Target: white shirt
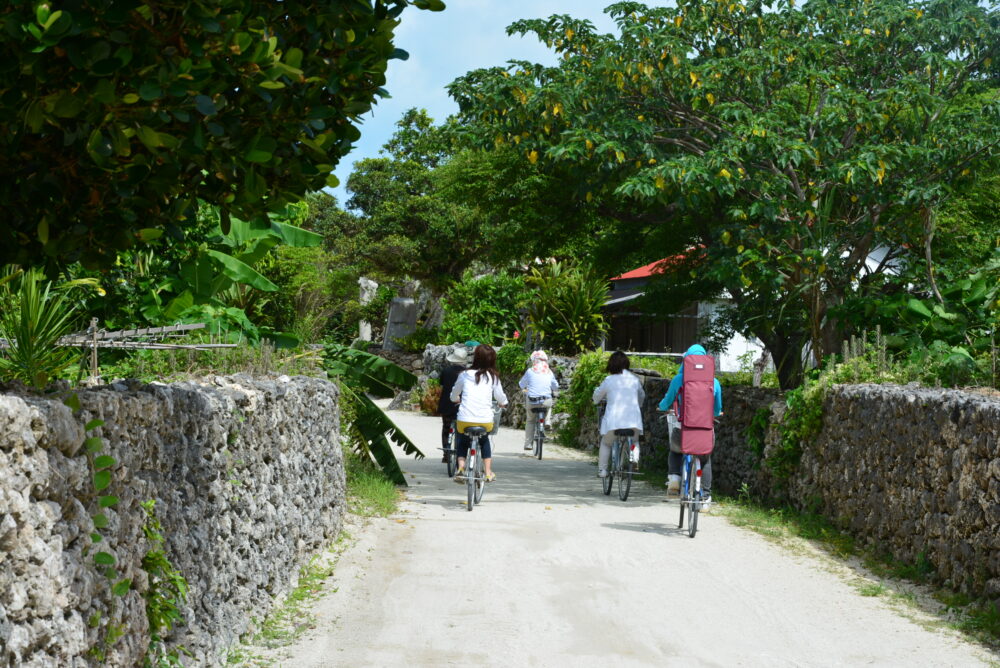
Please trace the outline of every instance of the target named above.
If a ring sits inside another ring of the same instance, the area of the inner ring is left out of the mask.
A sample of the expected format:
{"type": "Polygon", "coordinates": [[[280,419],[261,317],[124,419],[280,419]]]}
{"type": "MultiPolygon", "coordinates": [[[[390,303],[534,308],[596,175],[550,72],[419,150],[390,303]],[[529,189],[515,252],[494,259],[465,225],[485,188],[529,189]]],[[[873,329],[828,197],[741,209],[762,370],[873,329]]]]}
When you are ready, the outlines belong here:
{"type": "Polygon", "coordinates": [[[593,402],[596,404],[605,399],[607,406],[600,427],[600,434],[604,435],[617,429],[636,429],[639,433],[643,432],[641,405],[645,396],[641,382],[638,377],[627,370],[623,370],[621,374],[611,374],[607,376],[593,393],[593,402]]]}
{"type": "Polygon", "coordinates": [[[543,373],[536,372],[530,367],[522,377],[518,386],[525,390],[525,394],[529,397],[549,397],[558,390],[558,383],[552,371],[548,370],[543,373]]]}
{"type": "Polygon", "coordinates": [[[500,406],[506,406],[507,398],[498,380],[494,380],[487,374],[483,376],[481,382],[477,383],[475,378],[476,370],[469,369],[462,372],[459,376],[451,393],[450,397],[453,402],[460,402],[456,420],[462,422],[488,424],[493,423],[494,417],[492,402],[494,398],[500,406]]]}

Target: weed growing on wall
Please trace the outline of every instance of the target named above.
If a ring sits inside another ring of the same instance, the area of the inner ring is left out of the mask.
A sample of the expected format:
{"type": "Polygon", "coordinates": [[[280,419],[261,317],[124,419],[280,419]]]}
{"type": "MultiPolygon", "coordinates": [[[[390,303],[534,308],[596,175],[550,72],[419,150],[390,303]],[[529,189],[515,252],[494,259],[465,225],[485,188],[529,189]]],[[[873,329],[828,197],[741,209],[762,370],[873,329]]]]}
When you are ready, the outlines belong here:
{"type": "Polygon", "coordinates": [[[146,516],[143,531],[151,546],[142,559],[142,567],[148,576],[148,588],[144,595],[150,635],[150,643],[144,662],[145,668],[169,668],[181,665],[179,653],[187,653],[183,647],[167,650],[162,637],[176,625],[184,620],[179,607],[186,601],[188,589],[187,582],[183,575],[172,563],[164,550],[165,540],[162,534],[162,527],[155,512],[155,500],[151,499],[140,504],[146,516]]]}

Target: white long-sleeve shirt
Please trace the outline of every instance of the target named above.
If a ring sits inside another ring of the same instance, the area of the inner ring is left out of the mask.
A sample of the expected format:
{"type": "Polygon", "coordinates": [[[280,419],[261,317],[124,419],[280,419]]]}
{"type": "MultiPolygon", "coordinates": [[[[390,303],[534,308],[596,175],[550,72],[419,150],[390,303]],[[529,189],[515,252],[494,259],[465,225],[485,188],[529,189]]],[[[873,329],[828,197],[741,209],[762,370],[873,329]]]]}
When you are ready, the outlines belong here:
{"type": "Polygon", "coordinates": [[[525,390],[525,394],[529,397],[543,397],[547,398],[551,397],[554,392],[558,391],[558,383],[552,371],[548,370],[543,373],[535,372],[533,368],[529,368],[522,377],[518,386],[525,390]]]}
{"type": "Polygon", "coordinates": [[[597,404],[606,399],[606,409],[600,427],[601,436],[617,429],[637,429],[639,433],[643,432],[641,405],[645,396],[641,381],[637,376],[624,369],[620,374],[611,374],[607,376],[593,393],[593,402],[597,404]]]}
{"type": "Polygon", "coordinates": [[[469,369],[464,371],[459,375],[451,393],[450,397],[453,402],[460,402],[457,418],[459,422],[489,424],[494,422],[492,402],[494,398],[500,406],[506,406],[507,398],[498,380],[493,379],[486,373],[480,383],[476,382],[476,370],[469,369]]]}

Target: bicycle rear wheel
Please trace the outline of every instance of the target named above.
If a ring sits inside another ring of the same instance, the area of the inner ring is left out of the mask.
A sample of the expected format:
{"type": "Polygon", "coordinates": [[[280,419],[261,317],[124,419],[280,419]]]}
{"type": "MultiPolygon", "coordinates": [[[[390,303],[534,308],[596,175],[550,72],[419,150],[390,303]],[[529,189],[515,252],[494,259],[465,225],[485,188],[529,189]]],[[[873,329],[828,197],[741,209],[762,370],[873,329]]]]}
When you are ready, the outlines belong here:
{"type": "Polygon", "coordinates": [[[450,432],[447,447],[448,449],[445,453],[447,457],[447,473],[448,477],[453,477],[456,469],[456,454],[455,449],[457,437],[456,435],[455,426],[453,425],[450,432]]]}
{"type": "Polygon", "coordinates": [[[542,455],[544,435],[536,428],[535,440],[534,447],[534,453],[540,461],[542,459],[542,455]]]}
{"type": "Polygon", "coordinates": [[[690,478],[687,477],[686,470],[687,465],[686,462],[682,471],[683,477],[681,482],[680,497],[679,502],[680,512],[678,525],[678,529],[683,529],[684,525],[684,520],[685,510],[687,503],[689,482],[690,478]]]}
{"type": "Polygon", "coordinates": [[[477,456],[475,471],[475,485],[474,500],[475,504],[479,504],[482,498],[486,486],[484,464],[483,456],[477,456]]]}
{"type": "Polygon", "coordinates": [[[626,440],[620,445],[618,455],[618,463],[616,467],[616,474],[618,478],[618,493],[620,500],[626,501],[628,497],[631,485],[634,465],[630,458],[631,448],[631,444],[630,440],[626,440]]]}
{"type": "Polygon", "coordinates": [[[694,538],[697,531],[698,518],[700,506],[701,504],[697,497],[692,497],[691,504],[691,508],[688,531],[690,537],[694,538]]]}
{"type": "Polygon", "coordinates": [[[612,445],[612,451],[609,463],[609,468],[606,472],[606,476],[602,479],[603,491],[605,495],[610,495],[614,480],[617,459],[615,450],[617,445],[612,445]]]}
{"type": "Polygon", "coordinates": [[[470,453],[466,461],[466,475],[467,497],[467,510],[472,512],[475,501],[475,469],[479,458],[478,453],[474,455],[470,453]]]}

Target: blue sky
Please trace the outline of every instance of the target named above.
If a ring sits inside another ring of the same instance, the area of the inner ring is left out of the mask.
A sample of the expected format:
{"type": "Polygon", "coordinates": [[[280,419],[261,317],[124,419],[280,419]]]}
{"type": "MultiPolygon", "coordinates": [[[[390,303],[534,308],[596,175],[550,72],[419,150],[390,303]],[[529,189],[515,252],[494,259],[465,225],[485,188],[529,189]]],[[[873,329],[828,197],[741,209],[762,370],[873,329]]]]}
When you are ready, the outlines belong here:
{"type": "Polygon", "coordinates": [[[380,100],[372,113],[366,116],[361,127],[362,136],[351,153],[343,159],[335,172],[341,183],[333,192],[343,206],[346,199],[345,184],[355,161],[375,156],[394,131],[395,123],[408,108],[425,108],[438,123],[458,109],[445,90],[446,85],[469,70],[503,64],[512,58],[552,64],[555,60],[553,53],[533,37],[506,36],[506,26],[519,19],[545,17],[555,14],[566,14],[591,20],[601,32],[613,32],[615,23],[602,11],[615,0],[446,0],[447,9],[442,12],[421,11],[411,7],[404,11],[396,35],[396,45],[410,53],[408,61],[391,60],[387,75],[386,88],[393,98],[380,100]]]}

